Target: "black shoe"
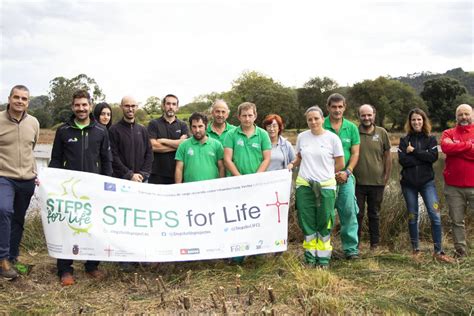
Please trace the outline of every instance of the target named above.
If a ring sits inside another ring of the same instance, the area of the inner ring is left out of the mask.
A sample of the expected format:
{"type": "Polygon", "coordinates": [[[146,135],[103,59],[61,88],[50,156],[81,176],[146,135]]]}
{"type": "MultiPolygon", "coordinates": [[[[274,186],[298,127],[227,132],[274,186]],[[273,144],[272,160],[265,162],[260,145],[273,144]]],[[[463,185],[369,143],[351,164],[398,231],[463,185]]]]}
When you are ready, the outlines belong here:
{"type": "Polygon", "coordinates": [[[346,256],[346,260],[356,260],[360,259],[359,255],[357,254],[351,254],[346,256]]]}
{"type": "Polygon", "coordinates": [[[459,248],[460,249],[456,249],[454,253],[453,257],[457,259],[461,259],[467,257],[467,253],[463,249],[459,248]]]}

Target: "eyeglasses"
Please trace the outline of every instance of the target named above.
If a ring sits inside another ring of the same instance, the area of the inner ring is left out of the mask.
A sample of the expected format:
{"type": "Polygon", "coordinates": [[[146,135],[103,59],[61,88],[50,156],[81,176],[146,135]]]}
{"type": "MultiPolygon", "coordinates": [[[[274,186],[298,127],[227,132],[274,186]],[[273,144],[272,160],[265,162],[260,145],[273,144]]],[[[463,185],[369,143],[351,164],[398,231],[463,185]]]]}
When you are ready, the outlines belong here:
{"type": "Polygon", "coordinates": [[[266,129],[273,129],[271,128],[275,129],[279,128],[278,124],[270,124],[266,126],[266,129]]]}
{"type": "Polygon", "coordinates": [[[124,108],[130,109],[134,109],[138,106],[137,105],[133,104],[132,105],[126,104],[121,106],[125,107],[124,108]]]}

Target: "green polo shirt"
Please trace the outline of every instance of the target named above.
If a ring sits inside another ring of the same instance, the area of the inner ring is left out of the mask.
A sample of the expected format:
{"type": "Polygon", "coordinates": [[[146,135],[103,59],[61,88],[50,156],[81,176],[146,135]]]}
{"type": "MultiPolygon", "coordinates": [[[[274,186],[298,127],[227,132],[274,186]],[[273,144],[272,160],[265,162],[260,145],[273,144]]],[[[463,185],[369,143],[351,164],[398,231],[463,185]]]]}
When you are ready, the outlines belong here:
{"type": "Polygon", "coordinates": [[[175,160],[183,161],[183,182],[189,182],[215,179],[219,177],[218,160],[223,160],[223,148],[220,142],[214,139],[208,137],[205,143],[202,144],[193,137],[191,137],[180,144],[176,153],[175,160]]]}
{"type": "Polygon", "coordinates": [[[258,169],[263,160],[263,151],[268,150],[272,148],[270,139],[268,133],[262,128],[255,126],[254,134],[249,137],[243,132],[240,126],[229,132],[224,140],[224,148],[231,148],[233,152],[232,160],[236,166],[238,170],[242,175],[255,173],[258,169]]]}
{"type": "Polygon", "coordinates": [[[360,139],[360,151],[358,163],[354,170],[354,175],[357,181],[357,184],[363,185],[384,186],[384,168],[385,170],[384,157],[385,153],[390,150],[391,146],[388,133],[385,129],[377,126],[375,126],[374,130],[370,133],[365,132],[365,128],[359,127],[360,139]]]}
{"type": "Polygon", "coordinates": [[[206,132],[209,137],[218,140],[222,145],[223,143],[225,138],[228,133],[236,128],[236,126],[232,125],[227,122],[224,130],[221,135],[219,135],[213,130],[212,129],[212,123],[211,121],[208,125],[206,132]]]}
{"type": "Polygon", "coordinates": [[[343,118],[342,124],[338,134],[331,126],[329,115],[325,120],[323,125],[324,129],[328,130],[338,135],[341,140],[343,147],[345,162],[345,168],[348,164],[351,156],[351,147],[355,145],[360,145],[360,138],[358,129],[356,125],[348,120],[343,118]]]}

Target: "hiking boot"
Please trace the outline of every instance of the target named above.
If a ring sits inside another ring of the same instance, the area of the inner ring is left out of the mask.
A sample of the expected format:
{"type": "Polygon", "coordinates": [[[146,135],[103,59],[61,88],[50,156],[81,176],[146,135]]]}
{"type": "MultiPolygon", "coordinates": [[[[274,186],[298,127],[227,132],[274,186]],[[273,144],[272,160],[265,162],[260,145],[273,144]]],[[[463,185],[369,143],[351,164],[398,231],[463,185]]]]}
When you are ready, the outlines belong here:
{"type": "Polygon", "coordinates": [[[463,249],[459,248],[460,249],[456,249],[453,257],[457,259],[461,259],[467,257],[467,254],[463,249]]]}
{"type": "Polygon", "coordinates": [[[317,264],[315,266],[316,269],[323,270],[329,270],[329,265],[317,264]]]}
{"type": "Polygon", "coordinates": [[[415,262],[420,263],[422,260],[423,255],[421,251],[419,249],[415,249],[414,251],[413,249],[412,257],[415,262]]]}
{"type": "Polygon", "coordinates": [[[360,259],[359,255],[357,254],[350,254],[346,256],[346,260],[356,260],[360,259]]]}
{"type": "Polygon", "coordinates": [[[97,280],[101,280],[105,279],[106,276],[104,272],[98,269],[91,271],[87,271],[86,274],[90,277],[97,280]]]}
{"type": "Polygon", "coordinates": [[[68,272],[66,272],[61,275],[60,282],[62,286],[69,286],[74,285],[75,281],[73,276],[72,273],[68,272]]]}
{"type": "Polygon", "coordinates": [[[6,279],[10,279],[9,280],[17,278],[19,276],[17,272],[17,271],[14,270],[9,260],[5,258],[6,259],[2,259],[0,263],[0,276],[1,276],[6,279]]]}
{"type": "Polygon", "coordinates": [[[438,261],[439,262],[449,263],[451,264],[456,262],[455,259],[449,256],[448,256],[443,252],[438,252],[440,253],[436,253],[433,255],[434,259],[438,261]]]}
{"type": "Polygon", "coordinates": [[[378,244],[372,244],[370,247],[370,251],[372,251],[373,252],[378,250],[378,244]]]}

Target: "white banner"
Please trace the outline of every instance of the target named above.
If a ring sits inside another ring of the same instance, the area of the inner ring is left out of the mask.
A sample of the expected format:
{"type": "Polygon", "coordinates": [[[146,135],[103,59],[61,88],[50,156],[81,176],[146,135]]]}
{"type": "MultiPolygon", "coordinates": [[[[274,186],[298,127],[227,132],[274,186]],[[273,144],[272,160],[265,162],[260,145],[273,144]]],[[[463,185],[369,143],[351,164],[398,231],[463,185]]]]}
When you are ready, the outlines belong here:
{"type": "Polygon", "coordinates": [[[291,172],[284,170],[206,181],[172,185],[159,185],[138,183],[94,174],[45,167],[40,173],[40,194],[42,219],[49,255],[56,258],[84,260],[166,262],[222,258],[283,251],[287,250],[288,215],[291,185],[291,172]]]}

